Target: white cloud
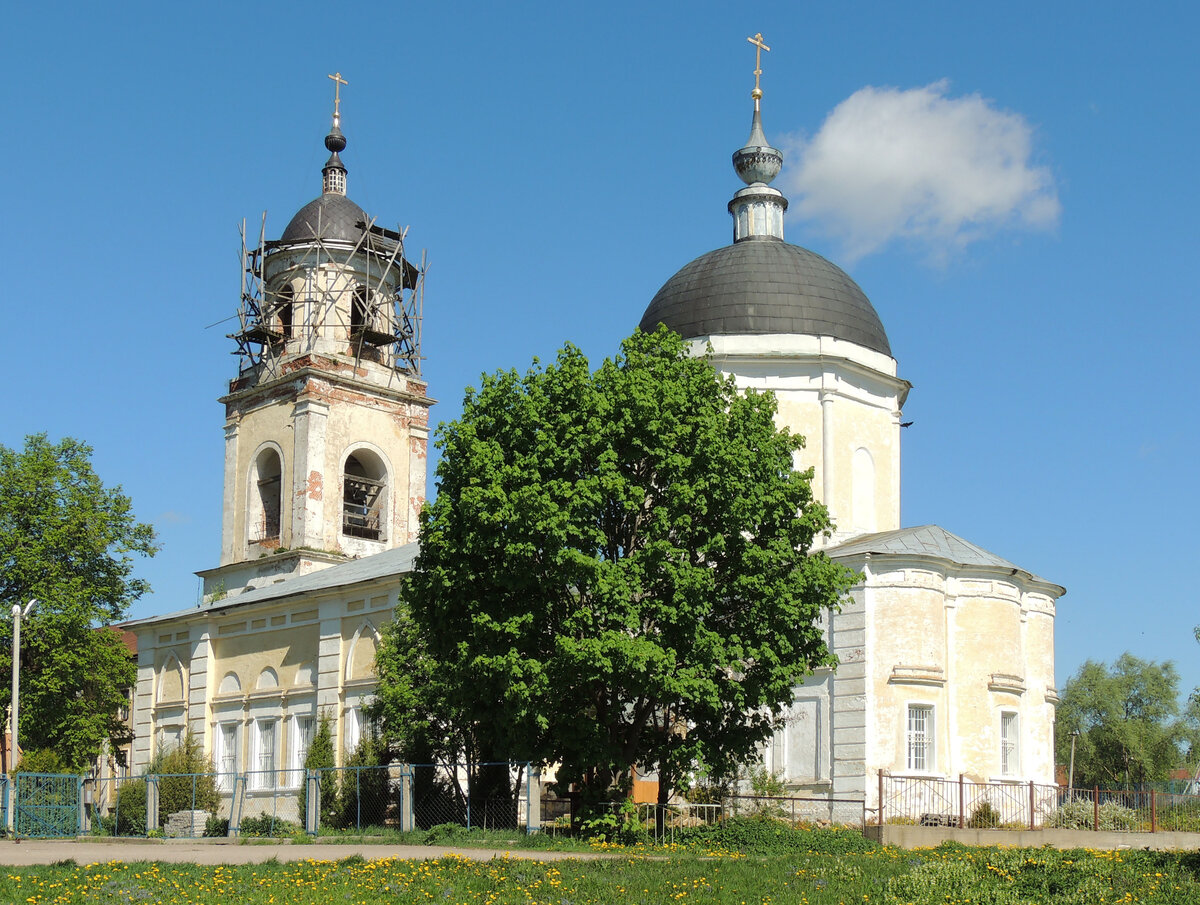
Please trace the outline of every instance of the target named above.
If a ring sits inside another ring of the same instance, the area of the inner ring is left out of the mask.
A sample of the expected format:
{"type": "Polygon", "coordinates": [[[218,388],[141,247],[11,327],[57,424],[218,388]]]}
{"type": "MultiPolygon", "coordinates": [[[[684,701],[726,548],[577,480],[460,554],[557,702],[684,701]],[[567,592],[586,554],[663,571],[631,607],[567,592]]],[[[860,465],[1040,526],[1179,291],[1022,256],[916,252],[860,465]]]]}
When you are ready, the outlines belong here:
{"type": "Polygon", "coordinates": [[[936,259],[1000,229],[1049,229],[1057,224],[1061,208],[1049,168],[1031,163],[1033,129],[1021,115],[997,109],[977,94],[954,98],[947,96],[948,82],[943,81],[911,90],[865,87],[835,107],[813,139],[784,141],[790,163],[782,180],[793,201],[790,211],[843,243],[845,257],[854,260],[878,250],[895,239],[915,240],[936,259]]]}

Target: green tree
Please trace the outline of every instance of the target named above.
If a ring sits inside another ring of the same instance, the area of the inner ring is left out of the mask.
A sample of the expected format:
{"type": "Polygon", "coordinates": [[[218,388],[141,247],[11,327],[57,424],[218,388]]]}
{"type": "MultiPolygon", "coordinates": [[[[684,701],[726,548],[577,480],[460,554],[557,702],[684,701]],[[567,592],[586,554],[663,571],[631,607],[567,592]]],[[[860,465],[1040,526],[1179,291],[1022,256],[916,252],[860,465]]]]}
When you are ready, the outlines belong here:
{"type": "Polygon", "coordinates": [[[305,776],[301,783],[298,798],[298,812],[301,823],[306,822],[308,785],[307,774],[311,771],[317,770],[321,771],[319,779],[319,802],[320,808],[319,819],[320,825],[331,826],[336,824],[338,816],[338,785],[336,772],[332,769],[335,765],[335,759],[331,721],[327,714],[321,714],[317,730],[308,748],[303,765],[305,776]]]}
{"type": "Polygon", "coordinates": [[[377,661],[381,685],[377,714],[390,741],[456,747],[481,761],[510,759],[559,764],[558,777],[603,797],[635,762],[658,770],[663,798],[682,782],[693,762],[727,774],[767,737],[794,684],[814,666],[832,663],[817,622],[823,610],[835,607],[856,578],[811,547],[816,537],[832,528],[826,509],[811,498],[811,473],[792,468],[803,439],[776,429],[774,395],[740,391],[664,327],[652,334],[636,333],[594,373],[580,350],[566,345],[552,366],[484,376],[479,391],[468,390],[461,419],[439,428],[438,497],[422,512],[419,559],[377,661]],[[429,715],[440,721],[428,730],[417,724],[429,715]]]}
{"type": "Polygon", "coordinates": [[[1075,786],[1108,785],[1134,786],[1167,779],[1170,771],[1183,765],[1188,748],[1195,743],[1195,734],[1187,719],[1182,717],[1179,702],[1179,677],[1173,663],[1145,661],[1125,652],[1113,665],[1087,660],[1065,686],[1057,712],[1056,729],[1057,761],[1064,764],[1069,762],[1072,736],[1076,731],[1075,786]]]}
{"type": "MultiPolygon", "coordinates": [[[[37,598],[39,602],[22,622],[20,742],[30,748],[53,748],[72,769],[81,769],[96,756],[105,737],[121,743],[128,730],[117,717],[137,670],[117,631],[102,628],[124,617],[130,605],[149,589],[145,581],[133,577],[133,556],[155,554],[153,528],[135,519],[129,498],[117,487],[106,487],[92,468],[89,446],[69,438],[53,444],[43,435],[32,435],[20,451],[0,446],[0,601],[10,604],[37,598]]],[[[0,662],[11,661],[11,625],[0,629],[0,662]]],[[[0,707],[10,703],[9,690],[0,688],[0,707]]],[[[4,605],[0,620],[10,621],[9,606],[4,605]]]]}
{"type": "Polygon", "coordinates": [[[164,823],[170,815],[180,811],[200,809],[215,815],[220,804],[220,794],[216,788],[215,767],[211,759],[204,754],[200,740],[189,730],[177,746],[159,753],[146,771],[158,776],[160,818],[164,823]]]}

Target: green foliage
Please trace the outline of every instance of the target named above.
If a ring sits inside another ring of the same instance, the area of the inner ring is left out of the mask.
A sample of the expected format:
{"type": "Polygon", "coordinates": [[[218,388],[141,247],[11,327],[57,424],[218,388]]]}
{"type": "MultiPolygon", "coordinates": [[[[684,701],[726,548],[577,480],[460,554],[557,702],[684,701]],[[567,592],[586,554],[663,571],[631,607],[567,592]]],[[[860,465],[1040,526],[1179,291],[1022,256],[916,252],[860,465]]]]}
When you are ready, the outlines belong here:
{"type": "Polygon", "coordinates": [[[684,828],[676,833],[676,839],[685,844],[700,845],[750,854],[767,855],[806,852],[837,854],[878,850],[878,845],[865,838],[859,830],[840,826],[819,827],[804,823],[793,825],[784,821],[763,816],[729,818],[718,823],[684,828]]]}
{"type": "Polygon", "coordinates": [[[118,787],[115,806],[101,822],[108,835],[125,836],[144,836],[147,828],[147,780],[143,777],[127,779],[118,787]]]}
{"type": "Polygon", "coordinates": [[[384,825],[389,802],[389,785],[388,770],[380,769],[386,762],[386,750],[373,733],[366,733],[340,773],[340,787],[334,825],[340,828],[359,828],[384,825]]]}
{"type": "MultiPolygon", "coordinates": [[[[309,771],[321,770],[319,779],[320,807],[319,823],[321,826],[335,824],[338,812],[338,787],[337,774],[333,769],[335,761],[331,721],[327,714],[322,714],[319,720],[318,727],[307,751],[303,766],[306,776],[309,771]]],[[[306,820],[308,783],[306,778],[301,784],[298,796],[298,813],[302,821],[306,820]]]]}
{"type": "MultiPolygon", "coordinates": [[[[27,437],[22,451],[0,446],[0,600],[12,602],[40,601],[22,621],[20,738],[29,748],[52,748],[73,771],[81,770],[94,760],[106,738],[118,744],[128,738],[128,728],[117,718],[137,670],[117,631],[96,629],[123,618],[133,602],[149,589],[145,581],[133,577],[133,556],[155,554],[154,529],[135,520],[130,501],[118,487],[105,487],[92,468],[90,447],[69,438],[52,445],[44,434],[27,437]]],[[[11,662],[11,626],[0,628],[0,662],[11,662]]],[[[0,710],[11,702],[9,689],[0,687],[0,710]]],[[[0,620],[10,620],[6,606],[0,620]]]]}
{"type": "Polygon", "coordinates": [[[57,752],[51,749],[39,749],[25,752],[13,773],[32,773],[61,774],[77,772],[68,768],[57,752]]]}
{"type": "Polygon", "coordinates": [[[228,818],[221,818],[215,815],[210,815],[206,821],[204,832],[205,837],[223,838],[229,836],[229,824],[230,822],[228,818]]]}
{"type": "Polygon", "coordinates": [[[967,826],[972,829],[988,829],[1000,827],[1001,816],[989,801],[984,800],[974,808],[967,822],[967,826]]]}
{"type": "Polygon", "coordinates": [[[220,796],[215,783],[215,768],[210,758],[205,755],[198,739],[189,730],[176,748],[161,753],[150,767],[149,772],[158,776],[159,804],[160,820],[165,821],[171,814],[185,810],[205,810],[214,815],[220,803],[220,796]]]}
{"type": "MultiPolygon", "coordinates": [[[[1096,810],[1093,802],[1085,799],[1075,799],[1062,805],[1048,817],[1047,826],[1058,828],[1092,830],[1096,824],[1096,810]]],[[[1149,818],[1143,821],[1136,810],[1124,806],[1112,801],[1101,802],[1099,809],[1099,830],[1121,832],[1149,830],[1149,818]]]]}
{"type": "Polygon", "coordinates": [[[657,769],[665,797],[700,760],[718,773],[730,773],[767,736],[794,683],[813,666],[832,663],[817,623],[822,610],[835,607],[855,577],[811,548],[816,537],[831,528],[827,511],[811,497],[811,473],[793,471],[793,455],[803,440],[775,429],[773,395],[738,392],[731,379],[719,378],[708,359],[692,357],[681,338],[662,328],[654,334],[636,333],[594,373],[580,351],[569,344],[549,366],[484,376],[479,391],[468,391],[461,418],[439,429],[438,495],[422,512],[419,559],[376,662],[380,679],[378,716],[388,740],[402,751],[418,749],[469,760],[522,760],[557,764],[560,782],[587,784],[605,792],[633,762],[657,769]]]}
{"type": "Polygon", "coordinates": [[[1104,786],[1133,786],[1167,779],[1169,772],[1183,764],[1185,750],[1196,745],[1197,727],[1181,716],[1178,698],[1178,674],[1173,664],[1145,661],[1126,653],[1111,667],[1090,660],[1084,663],[1064,688],[1056,719],[1057,760],[1063,764],[1069,763],[1072,733],[1078,732],[1075,755],[1075,787],[1104,786]]]}
{"type": "Polygon", "coordinates": [[[238,836],[245,837],[290,838],[304,835],[303,828],[297,823],[278,818],[263,810],[258,817],[243,817],[238,828],[238,836]]]}
{"type": "Polygon", "coordinates": [[[602,806],[594,807],[586,811],[578,822],[577,832],[581,838],[627,845],[632,845],[649,841],[649,832],[639,819],[636,806],[632,800],[626,799],[619,802],[605,802],[602,806]]]}

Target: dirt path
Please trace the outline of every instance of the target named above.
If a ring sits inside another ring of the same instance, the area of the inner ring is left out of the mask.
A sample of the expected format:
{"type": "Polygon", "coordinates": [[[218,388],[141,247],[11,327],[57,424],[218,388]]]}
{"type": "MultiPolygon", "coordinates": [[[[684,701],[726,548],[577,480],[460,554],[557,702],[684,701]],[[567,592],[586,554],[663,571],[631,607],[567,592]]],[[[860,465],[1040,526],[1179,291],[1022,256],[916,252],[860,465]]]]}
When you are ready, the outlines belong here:
{"type": "Polygon", "coordinates": [[[240,843],[223,840],[139,840],[122,839],[109,841],[45,840],[0,841],[0,864],[13,866],[49,864],[70,859],[80,865],[112,861],[134,862],[138,861],[183,862],[214,865],[260,863],[273,859],[281,861],[320,860],[338,860],[357,855],[370,860],[389,858],[425,860],[452,854],[475,860],[487,860],[508,855],[514,858],[543,861],[613,857],[603,853],[505,850],[377,844],[314,844],[240,843]]]}

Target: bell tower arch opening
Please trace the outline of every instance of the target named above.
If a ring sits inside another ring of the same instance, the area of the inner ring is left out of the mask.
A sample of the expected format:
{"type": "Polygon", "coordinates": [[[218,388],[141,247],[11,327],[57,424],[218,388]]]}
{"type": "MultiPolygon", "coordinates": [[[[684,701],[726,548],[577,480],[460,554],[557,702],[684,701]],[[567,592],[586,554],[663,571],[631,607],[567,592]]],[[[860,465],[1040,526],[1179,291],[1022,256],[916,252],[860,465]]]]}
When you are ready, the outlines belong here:
{"type": "Polygon", "coordinates": [[[279,449],[272,444],[258,451],[251,469],[248,492],[247,533],[247,542],[252,545],[275,547],[280,545],[282,518],[282,480],[283,474],[282,459],[279,449]]]}
{"type": "Polygon", "coordinates": [[[372,541],[386,541],[388,533],[388,469],[380,456],[368,448],[358,447],[347,456],[343,469],[342,535],[372,541]]]}

